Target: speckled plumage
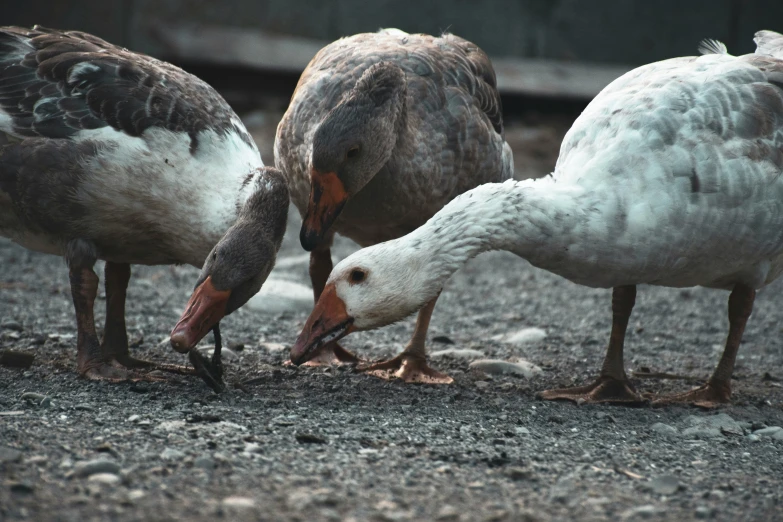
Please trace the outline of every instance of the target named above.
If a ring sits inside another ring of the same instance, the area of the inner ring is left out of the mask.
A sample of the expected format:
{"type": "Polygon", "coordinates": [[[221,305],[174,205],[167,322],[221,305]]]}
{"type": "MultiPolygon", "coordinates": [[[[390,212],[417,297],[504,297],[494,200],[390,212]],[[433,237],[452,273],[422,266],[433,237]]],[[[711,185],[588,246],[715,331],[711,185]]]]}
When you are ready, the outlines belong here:
{"type": "Polygon", "coordinates": [[[441,37],[407,34],[397,30],[383,30],[342,39],[327,46],[316,55],[302,75],[288,110],[278,127],[275,148],[275,162],[288,178],[294,203],[304,215],[308,203],[313,135],[329,111],[338,104],[371,65],[384,61],[393,63],[404,70],[407,87],[405,137],[399,139],[390,159],[361,191],[350,198],[333,229],[365,246],[397,237],[417,228],[455,196],[482,183],[501,181],[512,176],[513,166],[510,148],[504,141],[500,99],[496,88],[494,71],[488,58],[476,45],[448,33],[441,37]]]}
{"type": "Polygon", "coordinates": [[[247,130],[227,103],[208,84],[170,64],[117,47],[86,33],[9,27],[0,29],[0,233],[33,250],[63,255],[66,242],[78,238],[92,243],[100,259],[136,264],[188,263],[200,267],[208,253],[236,219],[247,197],[266,186],[261,157],[247,130]]]}
{"type": "MultiPolygon", "coordinates": [[[[32,250],[66,257],[77,326],[77,366],[80,374],[90,379],[120,381],[133,377],[126,369],[158,367],[130,356],[125,321],[126,290],[133,264],[190,264],[204,267],[185,312],[172,333],[172,344],[178,350],[189,351],[212,329],[219,347],[219,321],[245,303],[261,287],[271,271],[284,234],[289,202],[286,180],[276,168],[264,167],[259,152],[242,123],[222,98],[204,82],[167,63],[117,47],[86,33],[0,27],[0,234],[32,250]],[[97,259],[105,259],[106,317],[103,339],[98,340],[93,307],[99,286],[94,266],[97,259]]],[[[220,376],[220,350],[216,348],[212,370],[202,368],[202,374],[212,385],[220,376]]]]}

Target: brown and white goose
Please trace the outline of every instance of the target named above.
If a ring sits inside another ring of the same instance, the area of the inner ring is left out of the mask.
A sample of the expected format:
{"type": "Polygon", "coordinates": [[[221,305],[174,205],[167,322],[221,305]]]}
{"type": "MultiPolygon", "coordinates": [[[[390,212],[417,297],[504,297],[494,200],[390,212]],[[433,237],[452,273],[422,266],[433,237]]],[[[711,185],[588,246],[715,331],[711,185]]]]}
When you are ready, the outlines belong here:
{"type": "MultiPolygon", "coordinates": [[[[310,271],[316,302],[320,296],[332,267],[330,249],[334,233],[345,235],[364,247],[402,236],[419,227],[457,195],[484,183],[502,181],[513,176],[512,152],[504,139],[501,105],[491,61],[475,44],[448,33],[438,37],[389,29],[340,39],[322,49],[303,72],[287,112],[278,127],[275,145],[275,163],[288,179],[293,201],[304,218],[300,236],[302,247],[311,252],[310,271]]],[[[368,366],[364,370],[396,375],[406,381],[451,382],[449,377],[427,367],[424,345],[428,324],[437,296],[419,314],[414,336],[400,356],[387,362],[368,366]]],[[[332,342],[317,352],[292,350],[291,361],[298,364],[333,352],[339,360],[356,361],[356,357],[332,342]]],[[[359,284],[365,275],[358,270],[352,277],[359,284]]]]}
{"type": "Polygon", "coordinates": [[[187,311],[172,334],[172,345],[180,351],[188,351],[224,316],[240,307],[259,289],[271,270],[285,230],[289,195],[284,177],[274,168],[264,167],[257,147],[235,113],[213,89],[199,79],[167,63],[122,49],[86,33],[10,27],[0,28],[0,234],[32,250],[66,257],[78,327],[78,372],[89,379],[121,380],[131,375],[118,365],[130,368],[153,366],[129,356],[124,313],[131,264],[187,264],[204,266],[187,311]],[[105,260],[106,324],[102,342],[97,337],[92,311],[99,281],[92,268],[98,258],[105,260]]]}

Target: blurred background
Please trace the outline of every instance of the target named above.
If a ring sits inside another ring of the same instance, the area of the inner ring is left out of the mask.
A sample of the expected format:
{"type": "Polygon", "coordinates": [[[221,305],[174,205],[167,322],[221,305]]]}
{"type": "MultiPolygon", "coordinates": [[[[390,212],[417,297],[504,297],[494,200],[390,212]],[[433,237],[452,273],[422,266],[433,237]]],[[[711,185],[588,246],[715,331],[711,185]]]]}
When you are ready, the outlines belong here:
{"type": "Polygon", "coordinates": [[[388,27],[433,34],[449,31],[476,43],[493,58],[503,99],[509,141],[515,152],[517,178],[534,177],[551,172],[563,134],[590,99],[612,80],[634,66],[671,57],[695,54],[702,38],[721,39],[733,54],[753,52],[753,33],[761,28],[783,30],[783,0],[330,0],[29,0],[0,2],[0,25],[38,25],[90,32],[113,43],[175,63],[215,86],[241,115],[258,142],[266,164],[274,162],[271,153],[276,125],[285,109],[299,75],[315,53],[327,43],[342,36],[388,27]]]}

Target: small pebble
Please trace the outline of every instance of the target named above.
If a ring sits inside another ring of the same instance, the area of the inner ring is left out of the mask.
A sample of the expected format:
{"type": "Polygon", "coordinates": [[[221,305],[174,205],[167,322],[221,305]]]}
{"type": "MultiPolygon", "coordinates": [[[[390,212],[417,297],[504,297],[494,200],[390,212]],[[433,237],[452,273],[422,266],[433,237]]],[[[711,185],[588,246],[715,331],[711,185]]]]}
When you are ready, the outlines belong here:
{"type": "Polygon", "coordinates": [[[168,461],[181,460],[185,458],[185,453],[181,451],[171,448],[165,448],[160,455],[161,459],[168,461]]]}
{"type": "Polygon", "coordinates": [[[0,446],[0,464],[5,463],[9,463],[18,462],[22,460],[23,453],[17,449],[5,447],[0,446]]]}
{"type": "Polygon", "coordinates": [[[494,375],[509,374],[519,375],[530,378],[541,372],[541,368],[527,361],[520,361],[515,363],[496,359],[483,359],[472,362],[469,366],[470,368],[494,375]]]}
{"type": "Polygon", "coordinates": [[[622,513],[621,518],[624,520],[633,520],[648,519],[653,517],[657,515],[660,510],[653,505],[642,505],[630,509],[622,513]]]}
{"type": "Polygon", "coordinates": [[[120,471],[120,465],[113,461],[105,459],[93,459],[95,460],[77,462],[74,466],[73,474],[78,477],[88,477],[95,474],[104,473],[118,474],[120,471]]]}
{"type": "Polygon", "coordinates": [[[260,444],[251,442],[245,444],[244,451],[246,453],[262,453],[263,451],[262,447],[260,444]]]}
{"type": "Polygon", "coordinates": [[[326,438],[320,436],[315,434],[309,433],[298,433],[294,436],[298,442],[308,444],[326,444],[327,442],[326,438]]]}
{"type": "Polygon", "coordinates": [[[455,521],[459,520],[460,516],[460,512],[454,507],[450,505],[446,504],[441,507],[436,515],[436,520],[443,522],[455,521]]]}
{"type": "Polygon", "coordinates": [[[659,422],[653,424],[650,428],[653,431],[659,434],[669,436],[677,435],[678,433],[677,429],[672,426],[659,422]]]}
{"type": "Polygon", "coordinates": [[[134,490],[130,490],[127,494],[127,499],[130,501],[134,501],[138,500],[142,498],[146,495],[144,491],[140,489],[132,489],[134,490]]]}
{"type": "Polygon", "coordinates": [[[683,437],[697,439],[704,439],[719,438],[723,436],[722,431],[718,428],[692,427],[684,429],[682,433],[683,437]]]}
{"type": "Polygon", "coordinates": [[[659,495],[671,495],[677,492],[681,486],[679,481],[675,475],[661,475],[652,480],[649,484],[650,489],[655,493],[659,495]]]}
{"type": "Polygon", "coordinates": [[[23,482],[12,482],[8,484],[11,492],[17,494],[30,494],[34,492],[34,486],[27,482],[23,482]]]}
{"type": "Polygon", "coordinates": [[[783,431],[783,428],[776,426],[772,426],[760,429],[753,432],[752,434],[760,437],[769,436],[773,436],[783,431]]]}
{"type": "Polygon", "coordinates": [[[530,480],[534,478],[533,472],[529,469],[515,466],[510,466],[505,471],[506,474],[511,480],[516,481],[530,480]]]}
{"type": "Polygon", "coordinates": [[[115,485],[120,483],[121,479],[118,475],[111,473],[97,473],[89,476],[88,481],[93,483],[97,483],[107,485],[115,485]]]}
{"type": "Polygon", "coordinates": [[[278,352],[286,350],[286,345],[280,343],[276,343],[260,341],[259,346],[271,352],[278,352]]]}
{"type": "Polygon", "coordinates": [[[251,509],[255,507],[255,500],[251,498],[247,497],[235,496],[231,496],[223,499],[221,503],[222,507],[232,509],[243,510],[247,509],[251,509]]]}
{"type": "Polygon", "coordinates": [[[210,471],[215,469],[216,465],[215,460],[208,456],[203,456],[195,459],[193,466],[196,468],[202,469],[206,471],[210,471]]]}
{"type": "Polygon", "coordinates": [[[26,392],[21,395],[20,399],[29,403],[40,404],[47,396],[39,393],[31,392],[26,392]]]}
{"type": "Polygon", "coordinates": [[[3,321],[0,325],[2,328],[13,331],[20,332],[24,330],[22,324],[17,321],[13,320],[7,320],[9,319],[3,321]]]}

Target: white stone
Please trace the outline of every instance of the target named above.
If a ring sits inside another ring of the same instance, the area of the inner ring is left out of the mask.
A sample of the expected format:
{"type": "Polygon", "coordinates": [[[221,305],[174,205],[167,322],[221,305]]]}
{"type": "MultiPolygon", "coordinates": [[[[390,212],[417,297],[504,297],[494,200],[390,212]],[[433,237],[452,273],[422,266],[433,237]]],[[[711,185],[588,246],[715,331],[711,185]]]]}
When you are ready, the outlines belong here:
{"type": "Polygon", "coordinates": [[[244,452],[247,453],[262,453],[263,451],[262,447],[259,443],[246,443],[244,448],[244,452]]]}
{"type": "Polygon", "coordinates": [[[133,489],[135,490],[130,490],[127,495],[128,500],[133,501],[138,500],[144,497],[146,494],[143,490],[139,489],[133,489]]]}
{"type": "Polygon", "coordinates": [[[185,453],[181,451],[171,448],[165,448],[159,456],[164,460],[170,461],[175,460],[180,460],[185,457],[185,453]]]}
{"type": "Polygon", "coordinates": [[[540,328],[530,327],[528,328],[524,328],[517,331],[503,334],[493,337],[493,339],[506,343],[513,344],[526,344],[535,343],[541,341],[547,337],[547,332],[540,328]]]}
{"type": "Polygon", "coordinates": [[[91,475],[88,479],[88,482],[97,483],[108,485],[115,485],[120,483],[121,479],[118,475],[111,473],[99,473],[91,475]]]}
{"type": "Polygon", "coordinates": [[[761,436],[774,436],[780,432],[783,432],[783,428],[776,426],[772,426],[760,429],[753,432],[754,435],[761,436]]]}
{"type": "Polygon", "coordinates": [[[248,301],[246,308],[253,311],[268,313],[278,313],[288,311],[299,311],[308,312],[313,308],[313,292],[311,288],[302,284],[281,279],[268,279],[259,292],[248,301]]]}
{"type": "Polygon", "coordinates": [[[224,508],[235,509],[240,510],[249,509],[253,509],[255,506],[255,500],[251,498],[247,497],[235,496],[231,496],[223,499],[221,503],[224,508]]]}
{"type": "Polygon", "coordinates": [[[260,341],[259,346],[271,352],[277,352],[282,351],[286,349],[286,345],[279,343],[275,343],[260,341]]]}
{"type": "Polygon", "coordinates": [[[527,361],[521,360],[516,362],[512,362],[494,359],[482,359],[472,362],[469,366],[470,368],[482,371],[488,374],[511,374],[524,376],[526,378],[530,378],[542,372],[541,368],[527,361]]]}
{"type": "Polygon", "coordinates": [[[185,425],[186,427],[186,422],[182,420],[173,420],[169,421],[163,421],[153,429],[157,431],[174,432],[184,431],[185,425]]]}
{"type": "Polygon", "coordinates": [[[482,352],[477,350],[469,349],[462,349],[451,348],[432,352],[430,353],[430,357],[434,358],[447,356],[460,359],[470,359],[479,357],[483,357],[486,355],[482,352]]]}

